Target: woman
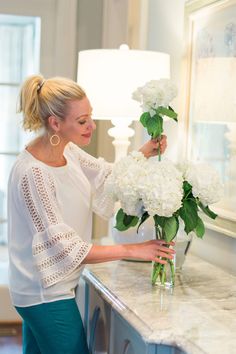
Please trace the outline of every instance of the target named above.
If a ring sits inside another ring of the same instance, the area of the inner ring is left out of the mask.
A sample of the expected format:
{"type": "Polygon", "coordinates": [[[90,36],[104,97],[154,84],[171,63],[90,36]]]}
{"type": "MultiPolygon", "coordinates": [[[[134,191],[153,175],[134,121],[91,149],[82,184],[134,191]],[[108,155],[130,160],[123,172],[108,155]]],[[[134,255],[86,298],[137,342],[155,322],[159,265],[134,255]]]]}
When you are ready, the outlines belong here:
{"type": "MultiPolygon", "coordinates": [[[[75,82],[62,78],[54,78],[46,80],[41,75],[28,78],[22,87],[20,97],[20,109],[24,117],[23,125],[26,130],[36,131],[43,128],[43,133],[28,145],[18,158],[12,170],[9,181],[8,203],[9,219],[10,290],[13,303],[23,320],[23,353],[28,354],[76,353],[87,354],[88,350],[81,319],[75,300],[75,290],[83,264],[102,262],[129,258],[140,259],[165,263],[159,257],[173,258],[173,251],[160,241],[151,241],[139,244],[106,246],[91,245],[91,221],[93,211],[104,217],[110,217],[113,206],[112,202],[103,190],[104,183],[113,166],[103,160],[94,158],[79,148],[89,144],[96,126],[92,119],[92,108],[84,91],[75,82]]],[[[150,140],[140,150],[147,157],[157,154],[158,143],[150,140]]],[[[163,153],[167,144],[164,136],[159,144],[163,153]]]]}

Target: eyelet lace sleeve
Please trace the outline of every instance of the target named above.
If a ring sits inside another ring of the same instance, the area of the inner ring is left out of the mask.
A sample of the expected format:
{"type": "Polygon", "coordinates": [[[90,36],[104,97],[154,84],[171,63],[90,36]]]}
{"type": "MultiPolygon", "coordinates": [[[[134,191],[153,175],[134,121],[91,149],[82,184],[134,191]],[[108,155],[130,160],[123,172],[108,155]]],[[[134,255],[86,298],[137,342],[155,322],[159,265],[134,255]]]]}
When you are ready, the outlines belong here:
{"type": "Polygon", "coordinates": [[[93,211],[97,214],[105,219],[109,219],[113,215],[114,209],[114,202],[113,198],[109,194],[104,191],[104,185],[106,180],[111,173],[114,164],[106,162],[103,158],[96,158],[90,155],[70,142],[70,150],[72,150],[78,160],[83,171],[90,183],[92,187],[93,195],[93,211]]]}
{"type": "Polygon", "coordinates": [[[50,173],[37,166],[33,166],[26,172],[21,180],[20,189],[24,201],[32,224],[32,227],[35,232],[32,243],[32,250],[33,254],[43,287],[46,288],[60,281],[79,267],[81,263],[88,253],[92,245],[83,241],[72,228],[64,223],[60,211],[56,198],[56,192],[53,178],[50,173]]]}

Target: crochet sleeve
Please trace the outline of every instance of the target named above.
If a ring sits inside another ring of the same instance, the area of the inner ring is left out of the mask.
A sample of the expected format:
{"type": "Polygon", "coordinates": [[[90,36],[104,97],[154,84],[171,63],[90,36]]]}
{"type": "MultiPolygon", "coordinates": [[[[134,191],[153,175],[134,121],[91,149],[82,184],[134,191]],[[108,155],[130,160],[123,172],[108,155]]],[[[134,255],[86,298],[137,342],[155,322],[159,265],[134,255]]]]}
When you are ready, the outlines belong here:
{"type": "Polygon", "coordinates": [[[59,206],[57,201],[54,180],[49,172],[38,166],[34,166],[27,170],[20,182],[20,193],[26,207],[29,218],[29,225],[32,229],[34,234],[32,244],[32,252],[40,277],[43,287],[46,288],[57,283],[74,271],[80,267],[81,263],[88,253],[92,245],[84,242],[72,228],[63,222],[59,206]]]}
{"type": "Polygon", "coordinates": [[[83,171],[90,183],[92,187],[93,199],[93,211],[100,216],[105,219],[109,219],[113,215],[114,207],[114,201],[110,194],[104,191],[104,186],[106,181],[108,177],[112,172],[113,164],[106,161],[102,158],[95,158],[73,144],[69,147],[71,148],[79,161],[81,167],[83,171]]]}

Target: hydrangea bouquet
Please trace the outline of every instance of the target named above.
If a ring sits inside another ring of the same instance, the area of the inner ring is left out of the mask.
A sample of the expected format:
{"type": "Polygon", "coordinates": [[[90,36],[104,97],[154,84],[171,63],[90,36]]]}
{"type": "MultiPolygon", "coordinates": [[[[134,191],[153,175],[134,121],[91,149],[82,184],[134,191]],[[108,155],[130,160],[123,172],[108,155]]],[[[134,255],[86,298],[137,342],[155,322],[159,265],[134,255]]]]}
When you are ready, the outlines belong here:
{"type": "MultiPolygon", "coordinates": [[[[146,159],[141,152],[134,152],[117,163],[106,183],[107,192],[111,194],[115,201],[120,201],[121,207],[116,216],[116,227],[120,232],[135,226],[139,229],[140,225],[150,217],[153,217],[156,238],[169,242],[173,240],[178,232],[180,219],[184,221],[185,231],[188,235],[192,230],[198,237],[202,238],[205,232],[204,224],[198,213],[202,211],[209,217],[215,219],[217,215],[211,211],[208,205],[216,202],[220,199],[222,192],[222,187],[217,173],[209,165],[186,163],[176,166],[170,161],[160,161],[160,154],[158,159],[146,159]]],[[[144,111],[140,118],[141,122],[152,138],[158,138],[163,131],[163,117],[167,116],[177,121],[177,115],[169,105],[176,95],[177,90],[169,80],[150,81],[133,93],[133,98],[140,102],[144,111]]],[[[152,285],[158,281],[161,285],[173,286],[175,274],[174,262],[166,258],[167,264],[153,263],[152,278],[152,285]],[[169,282],[166,278],[170,275],[169,282]]]]}
{"type": "MultiPolygon", "coordinates": [[[[137,90],[133,92],[132,98],[137,101],[141,103],[141,107],[143,111],[143,113],[140,118],[140,121],[147,130],[148,134],[154,139],[160,139],[161,135],[163,131],[163,118],[166,116],[173,119],[177,122],[177,114],[170,105],[170,102],[176,97],[177,93],[177,89],[175,85],[173,85],[171,81],[167,79],[161,79],[159,80],[152,80],[148,82],[143,86],[138,88],[137,90]]],[[[159,160],[161,160],[160,149],[158,152],[159,160]]]]}

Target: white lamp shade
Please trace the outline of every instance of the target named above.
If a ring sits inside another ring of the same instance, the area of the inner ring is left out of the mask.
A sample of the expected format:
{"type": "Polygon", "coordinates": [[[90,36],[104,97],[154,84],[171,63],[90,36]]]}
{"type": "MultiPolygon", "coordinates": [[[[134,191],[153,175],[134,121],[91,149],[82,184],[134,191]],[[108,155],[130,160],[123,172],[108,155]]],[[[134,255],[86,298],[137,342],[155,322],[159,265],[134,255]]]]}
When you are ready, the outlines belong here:
{"type": "Polygon", "coordinates": [[[195,72],[193,72],[193,79],[195,83],[195,86],[193,94],[194,100],[191,106],[191,116],[194,121],[214,123],[236,123],[236,58],[232,57],[213,57],[211,58],[202,58],[197,61],[195,72]]]}
{"type": "Polygon", "coordinates": [[[132,98],[132,93],[138,87],[143,85],[148,81],[163,78],[169,78],[170,74],[170,59],[168,54],[158,52],[122,49],[101,49],[97,50],[87,50],[79,52],[77,81],[84,89],[90,101],[93,108],[93,119],[105,119],[110,120],[120,118],[139,119],[141,113],[141,109],[138,102],[135,102],[132,98]]]}

